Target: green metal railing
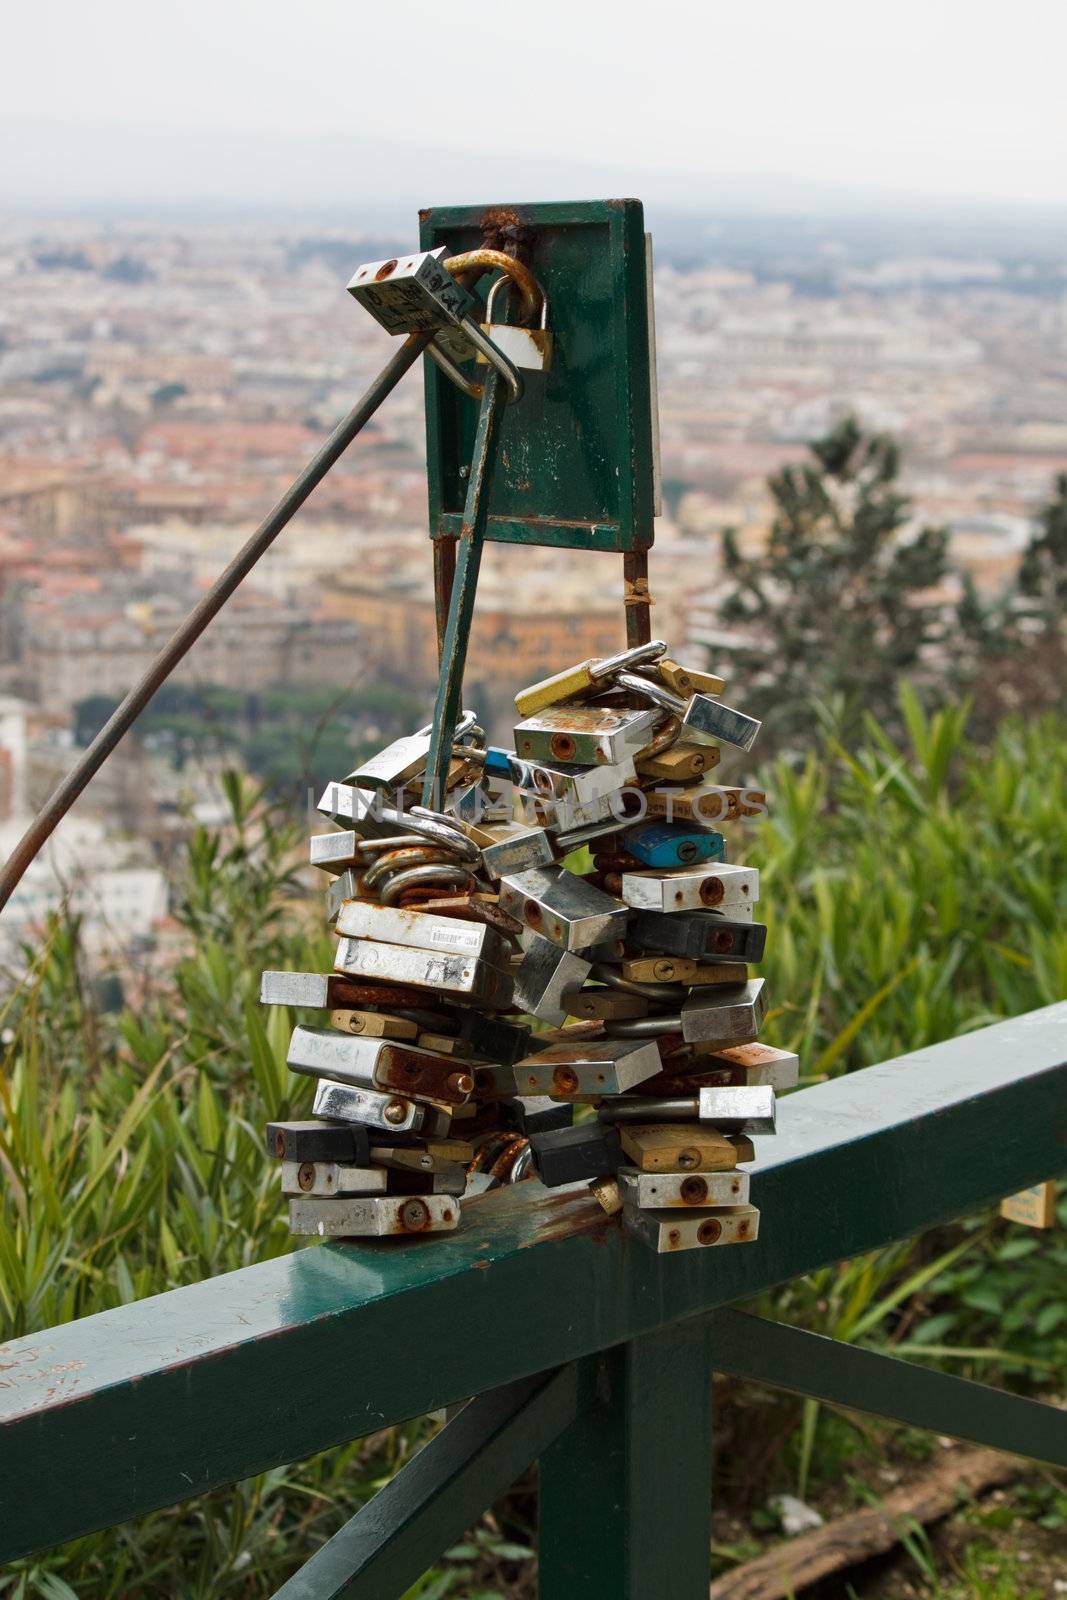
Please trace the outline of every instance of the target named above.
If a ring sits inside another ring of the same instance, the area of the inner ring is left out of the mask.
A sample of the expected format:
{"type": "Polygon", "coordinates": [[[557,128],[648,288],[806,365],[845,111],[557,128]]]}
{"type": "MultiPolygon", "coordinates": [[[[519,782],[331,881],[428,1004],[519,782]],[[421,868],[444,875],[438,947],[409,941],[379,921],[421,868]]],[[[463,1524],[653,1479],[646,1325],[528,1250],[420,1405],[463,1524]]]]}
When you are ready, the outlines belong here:
{"type": "Polygon", "coordinates": [[[468,1202],[460,1232],[424,1241],[319,1246],[16,1341],[0,1349],[0,1562],[59,1543],[471,1397],[439,1434],[278,1592],[288,1600],[388,1600],[401,1594],[532,1461],[540,1462],[540,1583],[543,1600],[696,1600],[708,1591],[713,1369],[1059,1465],[1067,1465],[1067,1411],[728,1309],[732,1303],[822,1266],[887,1244],[1067,1169],[1067,1002],[786,1097],[777,1138],[758,1141],[752,1193],[762,1211],[762,1236],[754,1245],[657,1258],[579,1189],[547,1192],[534,1180],[468,1202]]]}

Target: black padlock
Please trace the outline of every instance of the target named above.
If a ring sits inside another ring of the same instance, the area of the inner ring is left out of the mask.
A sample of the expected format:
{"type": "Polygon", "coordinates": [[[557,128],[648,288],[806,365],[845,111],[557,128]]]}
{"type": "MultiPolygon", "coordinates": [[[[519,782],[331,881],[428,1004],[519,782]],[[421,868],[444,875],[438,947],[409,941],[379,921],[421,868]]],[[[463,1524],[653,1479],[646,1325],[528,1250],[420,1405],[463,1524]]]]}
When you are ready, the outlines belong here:
{"type": "Polygon", "coordinates": [[[624,1160],[619,1132],[612,1126],[598,1123],[587,1123],[579,1126],[565,1127],[531,1135],[530,1141],[541,1182],[549,1188],[583,1179],[613,1176],[624,1160]]]}
{"type": "Polygon", "coordinates": [[[627,948],[649,949],[701,961],[726,960],[757,962],[763,957],[767,931],[766,924],[737,922],[705,912],[684,912],[636,911],[627,934],[627,948]]]}
{"type": "Polygon", "coordinates": [[[350,1123],[346,1124],[314,1120],[272,1122],[265,1125],[267,1152],[276,1158],[299,1163],[329,1161],[366,1167],[370,1159],[370,1145],[368,1129],[362,1125],[350,1123]]]}

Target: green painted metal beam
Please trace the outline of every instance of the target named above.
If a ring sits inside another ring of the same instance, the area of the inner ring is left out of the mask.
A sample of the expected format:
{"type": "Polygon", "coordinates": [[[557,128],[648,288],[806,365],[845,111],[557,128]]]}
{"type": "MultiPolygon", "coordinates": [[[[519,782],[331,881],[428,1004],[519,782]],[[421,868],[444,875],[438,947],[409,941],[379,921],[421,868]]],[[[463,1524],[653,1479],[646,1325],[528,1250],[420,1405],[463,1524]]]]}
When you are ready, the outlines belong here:
{"type": "Polygon", "coordinates": [[[394,1600],[428,1569],[444,1549],[462,1535],[568,1425],[592,1398],[592,1390],[575,1363],[475,1397],[276,1594],[273,1600],[394,1600]]]}
{"type": "Polygon", "coordinates": [[[881,1416],[963,1440],[1059,1466],[1067,1466],[1067,1410],[892,1357],[731,1309],[714,1312],[710,1320],[715,1367],[741,1377],[861,1412],[881,1416]]]}
{"type": "Polygon", "coordinates": [[[491,490],[497,465],[499,427],[506,403],[503,378],[491,368],[484,381],[464,512],[443,640],[430,746],[421,804],[435,810],[442,808],[451,760],[455,729],[461,712],[462,690],[489,509],[491,490]]]}
{"type": "Polygon", "coordinates": [[[640,1335],[705,1310],[725,1306],[824,1264],[861,1253],[1067,1170],[1067,1004],[1060,1004],[789,1096],[781,1103],[778,1137],[758,1138],[752,1190],[763,1212],[761,1238],[753,1245],[659,1258],[605,1215],[581,1189],[549,1193],[534,1181],[494,1192],[466,1205],[455,1235],[315,1247],[14,1342],[0,1352],[0,1561],[148,1511],[640,1335]],[[434,1361],[396,1360],[396,1353],[433,1343],[434,1361]]]}
{"type": "Polygon", "coordinates": [[[655,1595],[674,1600],[706,1600],[710,1578],[712,1353],[706,1316],[645,1335],[585,1363],[597,1368],[600,1403],[584,1410],[540,1460],[539,1518],[552,1537],[539,1541],[539,1600],[646,1600],[655,1595]]]}

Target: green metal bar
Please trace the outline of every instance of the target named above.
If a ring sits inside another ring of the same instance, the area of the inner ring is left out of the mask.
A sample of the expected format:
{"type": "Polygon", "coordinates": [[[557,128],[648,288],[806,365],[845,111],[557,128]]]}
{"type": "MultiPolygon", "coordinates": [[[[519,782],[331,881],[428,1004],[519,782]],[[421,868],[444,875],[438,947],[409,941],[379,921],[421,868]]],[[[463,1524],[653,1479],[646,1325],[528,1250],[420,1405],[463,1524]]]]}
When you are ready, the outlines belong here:
{"type": "Polygon", "coordinates": [[[574,1363],[560,1369],[525,1379],[473,1399],[290,1580],[274,1595],[279,1600],[395,1600],[427,1570],[449,1544],[462,1535],[579,1414],[583,1401],[591,1398],[574,1363]]]}
{"type": "Polygon", "coordinates": [[[659,1258],[607,1217],[583,1189],[548,1192],[533,1180],[467,1201],[457,1233],[420,1240],[317,1246],[9,1343],[0,1355],[0,1561],[121,1521],[529,1375],[752,1295],[817,1267],[874,1249],[1067,1169],[1067,1002],[784,1097],[776,1137],[757,1137],[752,1189],[764,1219],[756,1244],[659,1258]],[[394,1353],[409,1347],[413,1328],[434,1347],[434,1362],[397,1361],[394,1353]]]}
{"type": "Polygon", "coordinates": [[[539,1600],[649,1600],[660,1595],[675,1600],[706,1600],[710,1576],[712,1360],[708,1319],[702,1317],[632,1341],[589,1363],[598,1369],[599,1404],[584,1411],[542,1456],[540,1475],[539,1600]]]}
{"type": "Polygon", "coordinates": [[[440,647],[440,673],[433,718],[433,728],[422,797],[423,805],[439,809],[444,796],[456,724],[460,715],[464,672],[496,463],[499,426],[505,403],[503,380],[494,368],[487,369],[472,456],[465,509],[451,585],[447,624],[440,647]]]}
{"type": "Polygon", "coordinates": [[[714,1312],[711,1319],[716,1366],[743,1378],[852,1409],[1059,1466],[1067,1466],[1067,1410],[789,1326],[732,1310],[714,1312]]]}

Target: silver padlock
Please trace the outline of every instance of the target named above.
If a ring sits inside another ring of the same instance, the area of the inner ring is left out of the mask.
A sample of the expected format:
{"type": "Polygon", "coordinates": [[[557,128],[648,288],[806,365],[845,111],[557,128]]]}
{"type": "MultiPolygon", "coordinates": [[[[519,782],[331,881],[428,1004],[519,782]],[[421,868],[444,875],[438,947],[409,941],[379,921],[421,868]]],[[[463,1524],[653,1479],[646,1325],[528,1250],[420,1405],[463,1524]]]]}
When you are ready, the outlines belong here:
{"type": "MultiPolygon", "coordinates": [[[[493,321],[493,303],[498,291],[508,279],[502,275],[491,287],[486,306],[486,321],[481,324],[482,332],[488,336],[497,349],[519,369],[533,371],[548,371],[551,365],[553,350],[553,334],[547,330],[548,299],[540,285],[542,299],[540,327],[535,329],[493,321]]],[[[477,359],[479,364],[488,364],[486,356],[479,352],[477,359]]]]}
{"type": "Polygon", "coordinates": [[[473,316],[478,302],[445,268],[444,261],[450,253],[446,246],[361,266],[347,285],[348,290],[390,334],[448,329],[473,316]]]}

